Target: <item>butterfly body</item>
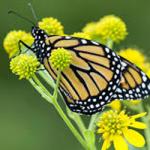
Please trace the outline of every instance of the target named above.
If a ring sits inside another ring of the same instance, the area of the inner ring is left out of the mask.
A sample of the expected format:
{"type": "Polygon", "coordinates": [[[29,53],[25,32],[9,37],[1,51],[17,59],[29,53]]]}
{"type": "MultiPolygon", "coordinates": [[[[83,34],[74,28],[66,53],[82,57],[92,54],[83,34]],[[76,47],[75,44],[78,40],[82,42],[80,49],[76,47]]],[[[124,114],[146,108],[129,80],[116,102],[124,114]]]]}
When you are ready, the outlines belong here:
{"type": "Polygon", "coordinates": [[[93,114],[102,110],[105,105],[115,99],[140,99],[145,97],[150,94],[150,81],[148,77],[138,68],[131,63],[117,55],[117,54],[107,47],[99,43],[92,41],[84,39],[67,36],[61,36],[55,35],[49,36],[42,30],[37,27],[32,27],[32,34],[35,39],[31,50],[35,53],[38,59],[55,81],[57,77],[57,71],[53,68],[49,61],[49,57],[51,56],[51,52],[55,49],[60,48],[65,48],[71,53],[72,57],[72,62],[69,68],[63,71],[62,74],[60,84],[60,90],[64,98],[66,103],[71,110],[78,113],[87,114],[93,114]]]}

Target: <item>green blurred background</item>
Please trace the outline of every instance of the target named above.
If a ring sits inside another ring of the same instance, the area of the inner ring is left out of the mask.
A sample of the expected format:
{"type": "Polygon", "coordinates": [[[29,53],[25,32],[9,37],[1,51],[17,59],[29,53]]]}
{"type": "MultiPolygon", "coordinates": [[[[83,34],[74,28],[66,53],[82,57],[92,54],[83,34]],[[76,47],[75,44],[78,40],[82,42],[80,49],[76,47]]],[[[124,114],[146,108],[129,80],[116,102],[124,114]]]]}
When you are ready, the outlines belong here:
{"type": "MultiPolygon", "coordinates": [[[[3,39],[8,32],[13,29],[21,29],[30,31],[31,25],[14,16],[7,15],[8,10],[14,10],[22,14],[27,17],[32,18],[32,14],[27,5],[28,0],[0,0],[0,43],[1,41],[0,47],[0,93],[0,150],[60,150],[58,149],[67,150],[81,150],[81,146],[76,140],[53,108],[39,96],[27,81],[19,81],[16,76],[12,75],[9,69],[9,63],[7,55],[3,48],[3,39]]],[[[82,27],[88,22],[97,20],[104,15],[113,14],[117,15],[123,18],[127,25],[129,34],[126,40],[115,48],[117,49],[130,46],[137,46],[145,51],[145,52],[149,57],[150,43],[150,1],[134,0],[70,0],[33,0],[32,2],[39,18],[50,16],[58,18],[65,27],[65,32],[70,33],[81,30],[82,27]]]]}

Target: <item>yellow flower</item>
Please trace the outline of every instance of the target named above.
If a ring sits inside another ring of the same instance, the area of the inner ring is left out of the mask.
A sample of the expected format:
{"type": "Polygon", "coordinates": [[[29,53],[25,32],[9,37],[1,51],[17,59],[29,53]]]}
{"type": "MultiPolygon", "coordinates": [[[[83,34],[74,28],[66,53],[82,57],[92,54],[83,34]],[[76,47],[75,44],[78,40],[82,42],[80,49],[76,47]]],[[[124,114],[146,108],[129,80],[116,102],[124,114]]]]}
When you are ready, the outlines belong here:
{"type": "Polygon", "coordinates": [[[86,34],[90,35],[90,37],[94,40],[95,39],[97,35],[96,34],[96,30],[97,22],[91,22],[87,24],[86,24],[84,28],[83,27],[82,32],[86,33],[86,34]]]}
{"type": "Polygon", "coordinates": [[[64,28],[61,23],[62,22],[59,22],[56,18],[50,17],[46,18],[44,18],[39,22],[38,23],[39,28],[40,28],[46,31],[47,34],[52,35],[63,35],[64,33],[64,28]]]}
{"type": "Polygon", "coordinates": [[[98,22],[98,23],[96,27],[96,34],[100,36],[102,40],[107,42],[108,40],[112,40],[112,41],[117,43],[123,40],[124,40],[127,35],[127,30],[125,22],[120,18],[113,15],[109,15],[104,17],[98,22]]]}
{"type": "Polygon", "coordinates": [[[143,129],[147,128],[146,127],[146,124],[135,120],[146,115],[145,111],[144,113],[136,114],[138,115],[128,116],[129,115],[125,114],[125,111],[118,112],[113,110],[109,110],[111,111],[104,112],[100,118],[97,124],[98,128],[98,130],[97,132],[102,135],[103,141],[102,150],[108,150],[112,143],[114,144],[115,150],[128,150],[128,147],[127,142],[136,147],[143,147],[145,144],[145,140],[143,136],[132,128],[143,129]]]}
{"type": "Polygon", "coordinates": [[[86,39],[90,40],[91,38],[89,34],[82,32],[76,32],[72,34],[73,37],[77,37],[86,39]]]}
{"type": "Polygon", "coordinates": [[[62,71],[70,66],[72,60],[72,56],[70,52],[67,50],[63,48],[59,48],[57,49],[56,49],[51,52],[51,56],[50,56],[49,60],[53,68],[57,69],[62,71]]]}
{"type": "Polygon", "coordinates": [[[140,68],[149,76],[150,76],[150,63],[148,63],[146,58],[142,52],[140,52],[140,50],[132,48],[126,48],[128,49],[124,49],[120,50],[120,52],[118,54],[123,57],[135,64],[140,68]]]}
{"type": "Polygon", "coordinates": [[[150,78],[150,63],[148,61],[147,63],[147,59],[144,64],[138,67],[140,67],[150,78]]]}
{"type": "Polygon", "coordinates": [[[22,55],[19,55],[12,59],[10,63],[10,68],[14,74],[18,75],[19,77],[19,79],[24,79],[22,78],[28,79],[32,77],[37,70],[37,69],[40,64],[35,56],[24,54],[20,54],[22,55]]]}
{"type": "Polygon", "coordinates": [[[119,100],[115,100],[113,101],[109,104],[107,105],[110,107],[114,110],[117,110],[119,112],[121,108],[121,101],[119,100]]]}
{"type": "Polygon", "coordinates": [[[124,49],[120,50],[119,55],[129,60],[134,63],[136,63],[137,67],[138,66],[144,65],[143,64],[145,61],[145,57],[143,53],[141,53],[138,49],[130,48],[126,48],[128,49],[124,49]]]}
{"type": "MultiPolygon", "coordinates": [[[[32,44],[34,39],[33,38],[31,35],[31,34],[24,32],[26,31],[19,30],[17,31],[13,30],[15,31],[10,31],[6,36],[4,40],[3,47],[4,45],[4,48],[8,54],[10,58],[17,54],[17,53],[19,50],[18,44],[19,40],[21,40],[27,44],[30,45],[32,44]]],[[[22,45],[21,45],[22,46],[21,48],[25,47],[22,45]]]]}

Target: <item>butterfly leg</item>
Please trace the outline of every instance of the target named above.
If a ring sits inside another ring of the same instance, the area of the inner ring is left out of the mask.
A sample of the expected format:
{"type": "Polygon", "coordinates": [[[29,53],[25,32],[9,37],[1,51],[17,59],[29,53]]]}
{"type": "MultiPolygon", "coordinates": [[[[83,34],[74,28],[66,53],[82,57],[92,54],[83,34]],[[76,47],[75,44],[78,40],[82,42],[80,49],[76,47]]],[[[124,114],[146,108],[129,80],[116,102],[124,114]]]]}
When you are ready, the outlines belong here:
{"type": "MultiPolygon", "coordinates": [[[[23,41],[19,40],[18,44],[19,50],[19,54],[16,55],[12,57],[11,57],[10,61],[11,60],[18,55],[20,55],[22,50],[21,49],[21,44],[22,44],[27,48],[31,50],[33,49],[25,43],[23,41]]],[[[27,50],[23,53],[25,53],[29,50],[27,50]]]]}
{"type": "Polygon", "coordinates": [[[38,69],[37,72],[44,71],[46,70],[44,69],[38,69]]]}
{"type": "Polygon", "coordinates": [[[29,48],[24,52],[25,54],[28,50],[28,49],[32,50],[32,48],[22,41],[20,39],[18,43],[19,51],[19,56],[21,53],[21,44],[25,46],[27,48],[29,48]]]}

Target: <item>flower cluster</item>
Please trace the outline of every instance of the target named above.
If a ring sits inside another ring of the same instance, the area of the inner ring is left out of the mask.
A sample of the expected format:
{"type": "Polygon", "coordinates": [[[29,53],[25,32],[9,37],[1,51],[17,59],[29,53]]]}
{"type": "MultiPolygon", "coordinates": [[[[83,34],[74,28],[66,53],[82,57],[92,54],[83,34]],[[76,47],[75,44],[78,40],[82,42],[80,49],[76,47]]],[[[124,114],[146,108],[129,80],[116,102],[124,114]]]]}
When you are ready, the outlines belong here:
{"type": "Polygon", "coordinates": [[[63,48],[60,48],[53,50],[51,54],[51,57],[49,59],[51,64],[53,68],[63,71],[64,69],[68,68],[71,63],[72,57],[71,53],[63,48]]]}
{"type": "Polygon", "coordinates": [[[127,34],[127,30],[126,25],[122,19],[113,15],[109,15],[107,16],[106,16],[101,19],[97,22],[93,22],[88,24],[83,28],[83,32],[87,33],[94,39],[100,41],[104,43],[108,42],[108,40],[110,40],[117,43],[125,39],[125,38],[127,34]]]}
{"type": "MultiPolygon", "coordinates": [[[[4,41],[4,48],[8,54],[10,58],[17,54],[19,50],[18,43],[20,40],[25,42],[26,44],[30,45],[32,44],[34,39],[33,38],[30,33],[24,32],[26,31],[18,30],[19,31],[14,30],[14,31],[9,32],[5,38],[4,41]]],[[[21,49],[22,48],[25,46],[21,45],[21,49]]]]}
{"type": "Polygon", "coordinates": [[[61,23],[62,22],[59,22],[56,18],[50,17],[46,18],[43,18],[38,24],[38,25],[41,29],[45,30],[48,35],[63,35],[64,33],[64,28],[61,23]]]}
{"type": "Polygon", "coordinates": [[[73,37],[77,37],[86,39],[91,40],[91,38],[89,34],[82,32],[76,32],[72,34],[73,37]]]}
{"type": "Polygon", "coordinates": [[[120,149],[128,150],[128,147],[127,142],[137,147],[143,147],[145,143],[145,141],[142,135],[136,131],[132,129],[129,127],[141,129],[145,129],[146,128],[146,124],[143,123],[135,120],[146,115],[144,112],[136,115],[130,116],[124,113],[126,112],[124,111],[119,112],[111,110],[102,114],[102,115],[97,124],[98,128],[98,133],[101,134],[104,141],[102,148],[102,150],[107,150],[110,146],[113,141],[114,146],[116,150],[122,150],[120,149]]]}
{"type": "Polygon", "coordinates": [[[10,68],[14,74],[18,75],[19,77],[19,79],[24,79],[22,78],[28,79],[32,77],[37,70],[37,69],[40,64],[37,60],[38,59],[34,56],[25,54],[20,54],[22,55],[17,56],[11,60],[10,64],[10,68]]]}
{"type": "Polygon", "coordinates": [[[121,49],[118,54],[123,57],[135,64],[140,68],[149,76],[150,76],[150,64],[147,59],[144,55],[139,49],[135,48],[128,48],[126,49],[121,49]]]}

